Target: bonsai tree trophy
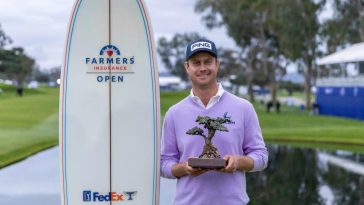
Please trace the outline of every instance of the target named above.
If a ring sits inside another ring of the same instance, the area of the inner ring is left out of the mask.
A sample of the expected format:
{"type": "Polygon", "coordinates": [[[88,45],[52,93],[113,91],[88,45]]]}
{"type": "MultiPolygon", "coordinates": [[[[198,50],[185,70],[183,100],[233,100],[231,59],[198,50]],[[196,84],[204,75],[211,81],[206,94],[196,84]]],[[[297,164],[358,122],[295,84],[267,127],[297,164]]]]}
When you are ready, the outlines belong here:
{"type": "Polygon", "coordinates": [[[217,117],[219,118],[211,118],[207,116],[202,117],[200,116],[197,117],[196,121],[199,125],[203,125],[204,128],[208,130],[207,137],[204,133],[204,130],[196,126],[187,131],[186,134],[193,135],[198,135],[203,137],[205,143],[202,154],[197,158],[190,158],[188,161],[189,166],[196,168],[205,168],[212,169],[223,168],[227,165],[224,159],[222,159],[216,147],[212,144],[212,140],[216,132],[219,131],[228,132],[228,129],[222,124],[228,123],[232,123],[231,119],[225,115],[227,114],[226,112],[223,118],[217,117]]]}

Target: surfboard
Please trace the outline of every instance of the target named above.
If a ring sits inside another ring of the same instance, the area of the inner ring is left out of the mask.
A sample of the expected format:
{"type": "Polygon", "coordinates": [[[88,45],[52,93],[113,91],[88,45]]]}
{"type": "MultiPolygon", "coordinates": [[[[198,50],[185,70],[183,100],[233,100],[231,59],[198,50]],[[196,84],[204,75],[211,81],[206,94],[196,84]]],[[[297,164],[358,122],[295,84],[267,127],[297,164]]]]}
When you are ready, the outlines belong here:
{"type": "Polygon", "coordinates": [[[159,198],[159,151],[160,119],[159,90],[155,46],[151,25],[146,6],[142,0],[76,0],[73,7],[67,32],[61,77],[59,131],[61,171],[61,191],[62,205],[99,204],[122,204],[157,205],[159,198]]]}

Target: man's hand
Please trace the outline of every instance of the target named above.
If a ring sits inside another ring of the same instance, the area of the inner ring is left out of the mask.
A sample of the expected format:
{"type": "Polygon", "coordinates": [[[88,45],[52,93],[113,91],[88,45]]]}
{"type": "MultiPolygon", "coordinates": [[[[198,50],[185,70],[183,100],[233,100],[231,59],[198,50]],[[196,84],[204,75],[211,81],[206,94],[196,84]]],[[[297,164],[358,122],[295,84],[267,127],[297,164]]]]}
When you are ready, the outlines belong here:
{"type": "Polygon", "coordinates": [[[254,162],[253,159],[247,156],[231,155],[227,155],[222,158],[226,161],[227,165],[225,168],[217,170],[218,171],[224,172],[227,173],[232,173],[238,170],[239,171],[248,171],[252,170],[254,166],[254,162]]]}
{"type": "Polygon", "coordinates": [[[210,170],[207,169],[197,168],[194,168],[188,165],[188,162],[184,162],[186,170],[188,174],[194,176],[198,176],[210,170]]]}
{"type": "Polygon", "coordinates": [[[225,160],[227,165],[226,166],[226,167],[219,170],[218,171],[229,173],[235,172],[238,168],[239,164],[238,158],[239,156],[226,155],[223,159],[225,160]]]}
{"type": "Polygon", "coordinates": [[[209,171],[209,169],[193,168],[190,166],[189,166],[187,161],[179,163],[178,163],[172,166],[172,172],[174,176],[178,178],[188,175],[194,176],[198,176],[208,171],[209,171]]]}

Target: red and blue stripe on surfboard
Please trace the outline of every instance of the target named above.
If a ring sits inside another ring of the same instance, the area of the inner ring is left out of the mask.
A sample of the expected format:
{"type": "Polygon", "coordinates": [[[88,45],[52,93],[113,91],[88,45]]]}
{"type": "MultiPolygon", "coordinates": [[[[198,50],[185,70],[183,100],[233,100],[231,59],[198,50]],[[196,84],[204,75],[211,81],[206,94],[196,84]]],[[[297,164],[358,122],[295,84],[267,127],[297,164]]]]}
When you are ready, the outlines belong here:
{"type": "Polygon", "coordinates": [[[67,179],[67,171],[66,173],[67,166],[66,161],[67,157],[66,146],[66,132],[65,134],[66,126],[66,108],[67,94],[66,96],[67,88],[67,81],[66,81],[68,74],[68,70],[69,56],[70,52],[69,51],[72,39],[74,24],[77,14],[78,11],[81,4],[82,0],[77,0],[74,5],[72,12],[72,16],[69,23],[66,44],[66,50],[65,57],[63,65],[63,69],[62,96],[62,119],[61,124],[62,122],[61,131],[61,137],[62,141],[61,145],[62,169],[62,177],[61,175],[63,188],[62,191],[63,203],[68,205],[68,197],[67,193],[68,188],[67,179]]]}
{"type": "MultiPolygon", "coordinates": [[[[159,128],[159,121],[157,113],[158,111],[158,104],[156,103],[159,103],[156,98],[156,89],[157,84],[154,82],[157,82],[156,72],[158,72],[158,70],[156,70],[155,61],[154,45],[153,44],[152,34],[150,30],[150,24],[147,17],[146,16],[145,6],[144,6],[142,1],[141,0],[137,0],[139,8],[143,17],[144,25],[148,39],[148,43],[151,71],[152,85],[153,98],[154,114],[153,112],[154,119],[153,117],[154,125],[154,148],[157,150],[154,150],[154,156],[155,162],[159,162],[159,155],[157,155],[159,147],[157,141],[157,136],[159,136],[159,130],[156,128],[159,128]]],[[[153,184],[157,187],[153,187],[153,194],[154,200],[153,198],[154,205],[158,204],[159,193],[157,192],[159,184],[159,174],[159,167],[158,169],[154,166],[160,167],[159,166],[159,164],[154,163],[153,174],[154,178],[153,180],[153,184]],[[154,173],[156,172],[156,169],[158,173],[154,173]]]]}

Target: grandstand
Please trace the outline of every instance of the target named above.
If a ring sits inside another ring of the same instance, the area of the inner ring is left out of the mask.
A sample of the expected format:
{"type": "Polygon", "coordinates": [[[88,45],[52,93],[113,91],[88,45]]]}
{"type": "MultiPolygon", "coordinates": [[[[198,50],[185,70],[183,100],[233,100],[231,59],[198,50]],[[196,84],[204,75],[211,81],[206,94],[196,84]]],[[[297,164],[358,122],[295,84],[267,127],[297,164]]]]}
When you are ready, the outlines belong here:
{"type": "Polygon", "coordinates": [[[354,44],[349,47],[329,55],[318,60],[317,63],[321,68],[329,68],[332,66],[339,65],[346,70],[340,72],[340,76],[330,74],[327,76],[319,78],[316,82],[316,99],[319,109],[319,114],[324,115],[330,115],[364,120],[364,42],[362,43],[354,44]]]}

